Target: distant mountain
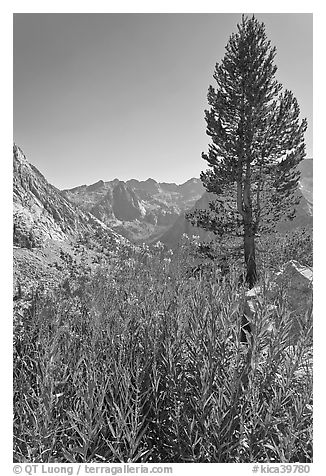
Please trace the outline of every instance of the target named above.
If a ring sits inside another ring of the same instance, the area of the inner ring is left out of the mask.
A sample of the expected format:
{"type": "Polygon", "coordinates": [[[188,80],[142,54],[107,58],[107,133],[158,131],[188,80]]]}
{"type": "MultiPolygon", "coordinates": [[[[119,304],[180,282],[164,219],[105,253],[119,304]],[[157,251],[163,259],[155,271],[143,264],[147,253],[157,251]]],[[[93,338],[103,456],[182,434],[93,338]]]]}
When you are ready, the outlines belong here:
{"type": "Polygon", "coordinates": [[[67,190],[62,190],[62,196],[85,211],[90,213],[120,234],[135,242],[140,241],[150,241],[167,230],[172,225],[182,212],[189,210],[202,195],[204,190],[200,179],[193,178],[180,185],[173,183],[158,182],[150,178],[145,181],[140,181],[133,179],[124,182],[117,179],[107,182],[100,181],[88,186],[84,185],[67,190]]]}
{"type": "MultiPolygon", "coordinates": [[[[178,244],[184,234],[188,235],[189,237],[194,236],[199,236],[203,240],[208,240],[211,235],[202,228],[196,227],[192,225],[185,217],[186,212],[182,212],[179,216],[173,225],[164,233],[158,237],[159,241],[160,241],[170,248],[175,248],[178,244]]],[[[209,203],[214,200],[214,195],[207,192],[206,191],[188,212],[198,209],[204,210],[209,208],[209,203]]]]}
{"type": "MultiPolygon", "coordinates": [[[[100,180],[90,185],[84,185],[61,191],[49,184],[41,173],[29,163],[20,148],[14,145],[14,244],[20,248],[42,247],[49,240],[56,243],[73,242],[77,236],[88,234],[108,237],[116,243],[122,243],[124,237],[133,242],[153,242],[159,239],[169,246],[174,248],[184,233],[190,235],[199,235],[203,240],[207,235],[205,231],[190,224],[185,218],[185,213],[195,209],[205,209],[213,199],[205,190],[199,178],[193,178],[182,184],[158,182],[151,178],[144,181],[133,179],[124,182],[117,179],[107,182],[100,180]]],[[[278,224],[279,231],[285,231],[300,226],[312,226],[312,200],[313,174],[312,159],[307,159],[300,164],[301,177],[300,186],[301,203],[297,208],[297,217],[291,222],[283,222],[278,224]]]]}
{"type": "Polygon", "coordinates": [[[293,229],[293,228],[304,227],[312,228],[313,222],[313,158],[302,160],[298,168],[301,174],[299,185],[299,194],[300,202],[296,209],[296,216],[293,221],[289,221],[281,222],[278,227],[280,231],[287,231],[293,229]]]}
{"type": "MultiPolygon", "coordinates": [[[[277,227],[282,233],[298,227],[312,227],[313,217],[313,159],[306,159],[300,163],[299,169],[301,173],[299,188],[300,203],[296,208],[296,216],[293,221],[283,221],[278,223],[277,227]]],[[[180,240],[183,234],[190,236],[196,235],[205,240],[209,239],[210,235],[206,231],[201,228],[192,226],[189,221],[185,219],[185,214],[183,211],[179,216],[173,225],[164,233],[158,239],[169,247],[174,248],[180,240]]],[[[210,202],[214,200],[214,195],[205,192],[199,200],[194,204],[191,210],[202,209],[208,209],[210,202]]]]}
{"type": "MultiPolygon", "coordinates": [[[[300,184],[300,189],[307,202],[312,206],[313,202],[313,158],[303,160],[300,164],[299,169],[301,173],[300,184]]],[[[312,208],[311,211],[312,213],[312,208]]]]}

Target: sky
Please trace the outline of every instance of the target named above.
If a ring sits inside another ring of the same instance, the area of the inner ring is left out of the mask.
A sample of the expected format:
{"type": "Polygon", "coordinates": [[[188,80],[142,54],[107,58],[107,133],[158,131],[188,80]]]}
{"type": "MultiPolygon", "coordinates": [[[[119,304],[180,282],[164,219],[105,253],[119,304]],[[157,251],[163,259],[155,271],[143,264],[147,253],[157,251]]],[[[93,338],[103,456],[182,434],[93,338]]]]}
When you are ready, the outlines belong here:
{"type": "MultiPolygon", "coordinates": [[[[200,156],[206,150],[210,139],[205,132],[204,111],[207,107],[207,91],[210,84],[214,85],[213,75],[215,64],[223,58],[229,37],[241,19],[241,14],[212,13],[208,14],[127,14],[109,13],[97,14],[15,13],[14,18],[14,31],[13,46],[14,140],[22,149],[30,162],[40,170],[50,183],[61,189],[117,178],[124,180],[132,178],[143,180],[151,177],[158,181],[182,183],[206,169],[206,163],[200,156]]],[[[302,116],[308,118],[308,129],[306,135],[307,157],[313,157],[312,142],[312,94],[313,90],[312,51],[312,14],[255,14],[257,18],[265,23],[267,36],[277,48],[275,62],[278,67],[277,78],[286,89],[290,89],[298,99],[302,116]]]]}

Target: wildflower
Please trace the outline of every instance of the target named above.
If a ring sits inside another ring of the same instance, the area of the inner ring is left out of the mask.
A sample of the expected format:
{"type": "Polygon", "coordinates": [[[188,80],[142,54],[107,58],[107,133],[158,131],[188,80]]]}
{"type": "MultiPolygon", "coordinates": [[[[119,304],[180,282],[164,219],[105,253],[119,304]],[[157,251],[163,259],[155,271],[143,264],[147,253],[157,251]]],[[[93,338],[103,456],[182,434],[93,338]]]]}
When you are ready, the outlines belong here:
{"type": "Polygon", "coordinates": [[[127,267],[132,268],[134,268],[136,262],[135,259],[131,258],[129,258],[125,263],[127,267]]]}

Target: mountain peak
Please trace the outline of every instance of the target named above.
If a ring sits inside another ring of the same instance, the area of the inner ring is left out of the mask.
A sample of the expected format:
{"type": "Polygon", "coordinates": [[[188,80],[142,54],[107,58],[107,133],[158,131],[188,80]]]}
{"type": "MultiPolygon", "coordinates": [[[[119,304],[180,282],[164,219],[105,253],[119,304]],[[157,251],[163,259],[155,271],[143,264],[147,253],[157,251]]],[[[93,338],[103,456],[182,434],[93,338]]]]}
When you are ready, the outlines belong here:
{"type": "Polygon", "coordinates": [[[29,163],[26,158],[25,154],[23,152],[20,148],[20,147],[15,144],[17,143],[14,143],[13,146],[13,151],[14,159],[15,159],[21,163],[24,163],[25,165],[29,165],[29,163]]]}
{"type": "Polygon", "coordinates": [[[201,179],[200,178],[192,177],[182,184],[181,185],[191,184],[192,183],[196,183],[196,184],[201,182],[201,179]]]}
{"type": "Polygon", "coordinates": [[[97,181],[96,183],[92,184],[87,187],[87,191],[92,192],[90,191],[95,191],[101,189],[103,186],[104,188],[104,181],[102,180],[97,181]]]}
{"type": "Polygon", "coordinates": [[[133,191],[127,186],[125,182],[120,181],[114,188],[112,193],[113,197],[113,203],[112,205],[113,211],[117,219],[124,221],[132,221],[141,217],[145,213],[137,197],[133,191]]]}

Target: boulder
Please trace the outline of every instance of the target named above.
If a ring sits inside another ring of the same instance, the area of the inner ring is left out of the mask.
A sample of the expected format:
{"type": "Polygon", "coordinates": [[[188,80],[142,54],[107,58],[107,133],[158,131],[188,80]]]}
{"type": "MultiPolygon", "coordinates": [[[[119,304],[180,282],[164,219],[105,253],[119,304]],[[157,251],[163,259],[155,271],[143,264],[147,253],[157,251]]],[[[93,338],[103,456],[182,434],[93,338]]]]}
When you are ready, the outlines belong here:
{"type": "Polygon", "coordinates": [[[305,320],[307,310],[312,302],[312,293],[313,273],[312,268],[305,266],[294,260],[291,260],[283,266],[281,270],[272,278],[269,289],[265,291],[258,285],[246,292],[244,307],[244,324],[248,321],[254,326],[256,315],[263,303],[264,297],[269,303],[267,306],[267,322],[264,323],[264,327],[268,332],[272,332],[274,328],[273,314],[277,307],[271,303],[279,290],[283,288],[285,297],[287,304],[287,309],[291,312],[290,317],[292,321],[291,331],[291,335],[295,342],[302,324],[305,320]]]}
{"type": "Polygon", "coordinates": [[[313,273],[312,268],[305,266],[294,260],[292,260],[285,264],[280,272],[276,274],[275,281],[276,284],[284,288],[288,304],[290,310],[300,314],[306,310],[308,301],[309,303],[312,299],[312,293],[313,273]]]}

